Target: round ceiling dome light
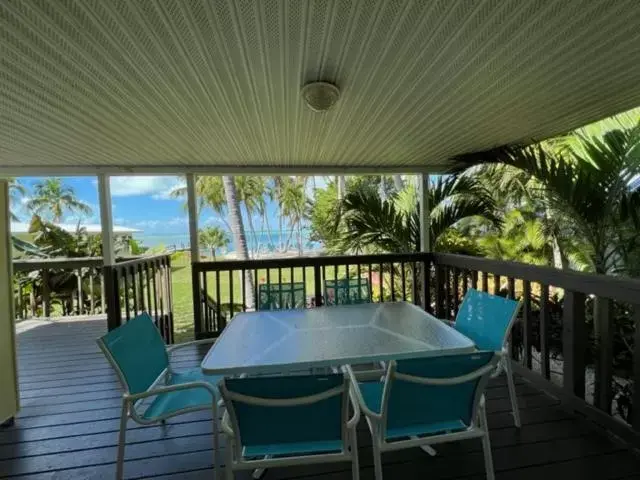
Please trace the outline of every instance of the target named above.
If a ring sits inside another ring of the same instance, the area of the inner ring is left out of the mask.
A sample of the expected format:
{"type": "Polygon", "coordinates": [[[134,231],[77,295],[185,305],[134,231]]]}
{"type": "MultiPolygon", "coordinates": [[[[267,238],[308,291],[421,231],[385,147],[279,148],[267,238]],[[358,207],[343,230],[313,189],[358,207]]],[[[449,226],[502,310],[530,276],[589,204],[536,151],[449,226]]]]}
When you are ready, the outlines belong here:
{"type": "Polygon", "coordinates": [[[336,85],[325,82],[311,82],[304,86],[301,91],[302,96],[308,106],[313,110],[317,112],[322,112],[330,109],[338,100],[340,96],[340,91],[336,85]]]}

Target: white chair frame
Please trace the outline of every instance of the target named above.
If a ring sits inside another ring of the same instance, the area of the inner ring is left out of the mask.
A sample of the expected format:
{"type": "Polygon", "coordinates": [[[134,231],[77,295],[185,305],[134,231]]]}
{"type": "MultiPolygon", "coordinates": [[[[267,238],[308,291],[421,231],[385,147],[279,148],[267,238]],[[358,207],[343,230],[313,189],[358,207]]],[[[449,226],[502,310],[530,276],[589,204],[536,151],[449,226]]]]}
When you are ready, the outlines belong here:
{"type": "Polygon", "coordinates": [[[360,408],[346,375],[343,385],[318,394],[302,397],[279,399],[268,399],[244,395],[227,390],[224,379],[219,386],[223,399],[227,400],[221,428],[226,437],[225,456],[225,480],[234,480],[234,472],[240,470],[256,470],[261,471],[268,468],[341,462],[351,461],[352,465],[352,480],[359,480],[359,464],[356,427],[360,419],[360,408]],[[266,457],[253,460],[246,460],[243,456],[239,425],[231,400],[236,400],[247,404],[274,407],[287,407],[312,404],[344,393],[342,408],[342,418],[348,418],[349,402],[353,407],[353,415],[342,427],[343,449],[338,453],[301,455],[279,458],[266,457]]]}
{"type": "MultiPolygon", "coordinates": [[[[397,365],[396,361],[390,361],[384,379],[384,384],[381,402],[381,413],[374,412],[368,408],[358,388],[353,389],[371,431],[374,463],[375,479],[383,480],[382,465],[382,453],[416,447],[424,447],[444,443],[476,438],[480,438],[482,442],[487,480],[495,480],[492,455],[486,414],[485,399],[483,393],[490,377],[489,373],[493,371],[500,360],[500,354],[496,353],[495,357],[488,364],[473,372],[462,376],[450,378],[435,378],[417,377],[396,372],[397,365]],[[402,440],[387,442],[386,437],[386,429],[388,413],[388,402],[394,378],[404,381],[426,385],[454,385],[470,381],[484,375],[477,387],[469,428],[463,431],[419,437],[412,437],[407,440],[402,440]]],[[[349,365],[345,367],[352,382],[357,382],[356,376],[349,365]]]]}
{"type": "MultiPolygon", "coordinates": [[[[500,360],[491,376],[492,379],[497,377],[504,371],[506,375],[507,383],[512,411],[512,415],[514,419],[514,423],[517,428],[521,428],[521,421],[517,399],[517,395],[515,387],[514,378],[509,351],[509,340],[512,330],[522,306],[522,301],[519,301],[511,319],[507,325],[503,339],[502,346],[500,353],[500,360]]],[[[454,329],[455,321],[442,320],[454,329]]]]}
{"type": "MultiPolygon", "coordinates": [[[[173,373],[169,362],[168,367],[163,370],[146,391],[135,394],[130,393],[123,373],[101,338],[97,340],[98,345],[115,371],[124,390],[122,401],[118,442],[116,470],[116,480],[122,480],[124,471],[124,456],[126,441],[127,422],[129,418],[142,425],[149,425],[157,423],[164,423],[169,418],[187,413],[210,409],[202,406],[187,408],[175,411],[169,414],[148,419],[142,418],[137,409],[144,399],[166,393],[194,388],[206,388],[212,396],[211,408],[213,417],[213,455],[214,477],[216,477],[218,468],[216,463],[219,450],[218,428],[217,424],[218,414],[218,393],[212,385],[206,382],[199,381],[173,385],[166,385],[173,373]]],[[[165,347],[169,358],[174,351],[189,346],[214,343],[216,339],[212,338],[182,343],[165,347]]]]}

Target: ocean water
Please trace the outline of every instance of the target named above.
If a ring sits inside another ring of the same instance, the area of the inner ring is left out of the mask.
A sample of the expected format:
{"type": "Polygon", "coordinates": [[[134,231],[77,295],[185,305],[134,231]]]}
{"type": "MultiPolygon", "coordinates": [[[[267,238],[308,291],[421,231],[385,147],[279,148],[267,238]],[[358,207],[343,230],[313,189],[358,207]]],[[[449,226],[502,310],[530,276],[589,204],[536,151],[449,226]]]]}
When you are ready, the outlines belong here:
{"type": "MultiPolygon", "coordinates": [[[[264,231],[257,231],[255,237],[248,231],[246,233],[248,248],[253,252],[272,252],[281,249],[291,234],[291,231],[283,231],[282,237],[277,231],[270,232],[264,231]]],[[[135,239],[141,241],[145,247],[153,248],[163,246],[167,248],[184,249],[188,249],[190,244],[188,233],[149,234],[134,234],[135,239]]],[[[302,234],[303,245],[302,246],[304,250],[316,250],[322,248],[322,244],[309,240],[310,231],[307,229],[303,229],[302,234]]],[[[232,236],[229,234],[231,241],[225,249],[217,249],[216,255],[229,253],[235,250],[233,243],[232,236]]],[[[298,250],[297,237],[297,232],[293,232],[289,244],[289,250],[294,251],[298,250]]],[[[202,253],[209,253],[207,248],[201,245],[200,249],[202,253]]]]}

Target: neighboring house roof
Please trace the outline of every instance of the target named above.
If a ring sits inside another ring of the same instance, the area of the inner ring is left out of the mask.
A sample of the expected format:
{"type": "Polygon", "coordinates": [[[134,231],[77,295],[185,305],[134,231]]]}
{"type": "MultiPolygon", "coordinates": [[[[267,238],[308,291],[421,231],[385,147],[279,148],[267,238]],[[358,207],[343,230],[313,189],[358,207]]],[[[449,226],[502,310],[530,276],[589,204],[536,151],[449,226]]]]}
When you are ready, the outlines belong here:
{"type": "MultiPolygon", "coordinates": [[[[11,233],[16,234],[29,233],[29,224],[21,222],[11,222],[11,233]]],[[[143,232],[141,230],[126,227],[113,225],[113,231],[114,235],[123,235],[143,232]]],[[[100,224],[81,224],[80,227],[84,229],[89,234],[101,234],[102,229],[100,224]]],[[[78,228],[78,224],[65,223],[60,224],[56,224],[56,226],[70,233],[75,233],[78,228]]]]}
{"type": "Polygon", "coordinates": [[[236,8],[223,1],[191,2],[69,2],[69,8],[61,7],[59,0],[41,0],[36,7],[29,2],[0,2],[0,33],[3,68],[0,72],[0,174],[9,175],[124,173],[265,173],[311,172],[340,174],[423,171],[441,173],[451,166],[453,157],[506,144],[541,140],[640,105],[640,1],[611,0],[410,2],[401,0],[330,2],[248,2],[236,8]],[[307,107],[301,97],[301,85],[317,79],[336,83],[342,95],[332,110],[319,114],[307,107]]]}

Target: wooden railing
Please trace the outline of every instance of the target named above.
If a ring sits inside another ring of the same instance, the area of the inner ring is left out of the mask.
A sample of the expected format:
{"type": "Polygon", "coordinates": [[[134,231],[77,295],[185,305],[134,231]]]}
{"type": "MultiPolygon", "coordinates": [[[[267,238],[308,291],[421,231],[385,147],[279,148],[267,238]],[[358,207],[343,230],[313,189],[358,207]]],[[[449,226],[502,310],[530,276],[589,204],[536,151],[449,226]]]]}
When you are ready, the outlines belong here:
{"type": "Polygon", "coordinates": [[[13,262],[14,282],[14,299],[16,316],[20,319],[42,317],[50,317],[54,315],[93,315],[105,312],[105,292],[102,271],[103,259],[99,257],[85,257],[81,258],[17,260],[13,262]]]}
{"type": "Polygon", "coordinates": [[[120,262],[113,266],[104,266],[104,272],[107,301],[107,320],[109,330],[114,329],[142,312],[147,312],[154,320],[161,334],[167,343],[173,343],[174,338],[173,317],[173,307],[171,273],[171,260],[170,255],[159,255],[138,258],[133,260],[120,262]]]}
{"type": "Polygon", "coordinates": [[[640,447],[640,327],[640,280],[582,273],[524,264],[449,254],[433,254],[433,280],[436,285],[432,307],[439,318],[453,319],[467,289],[471,287],[521,300],[523,308],[518,322],[515,326],[510,344],[511,354],[516,371],[620,436],[640,447]]]}
{"type": "Polygon", "coordinates": [[[309,307],[328,303],[327,280],[354,278],[365,279],[369,285],[371,302],[406,300],[421,305],[439,318],[454,320],[466,291],[473,288],[521,300],[523,305],[519,320],[513,329],[510,348],[514,370],[621,437],[640,447],[640,349],[635,347],[640,344],[640,280],[589,274],[467,256],[444,254],[392,254],[383,255],[298,258],[240,261],[198,262],[193,264],[194,326],[196,338],[219,335],[235,312],[260,308],[260,290],[272,291],[271,285],[277,286],[276,291],[302,291],[304,301],[283,306],[309,307]]]}
{"type": "Polygon", "coordinates": [[[355,285],[362,284],[352,296],[351,301],[387,301],[404,300],[421,304],[429,287],[429,283],[424,281],[423,277],[429,256],[424,254],[386,254],[378,255],[290,258],[241,261],[197,262],[191,265],[194,297],[194,329],[196,339],[219,335],[235,312],[257,309],[264,308],[265,295],[273,297],[269,301],[291,308],[318,306],[343,301],[335,298],[336,290],[330,286],[332,282],[360,279],[355,285]],[[287,299],[282,297],[295,295],[294,299],[287,304],[287,299]]]}

